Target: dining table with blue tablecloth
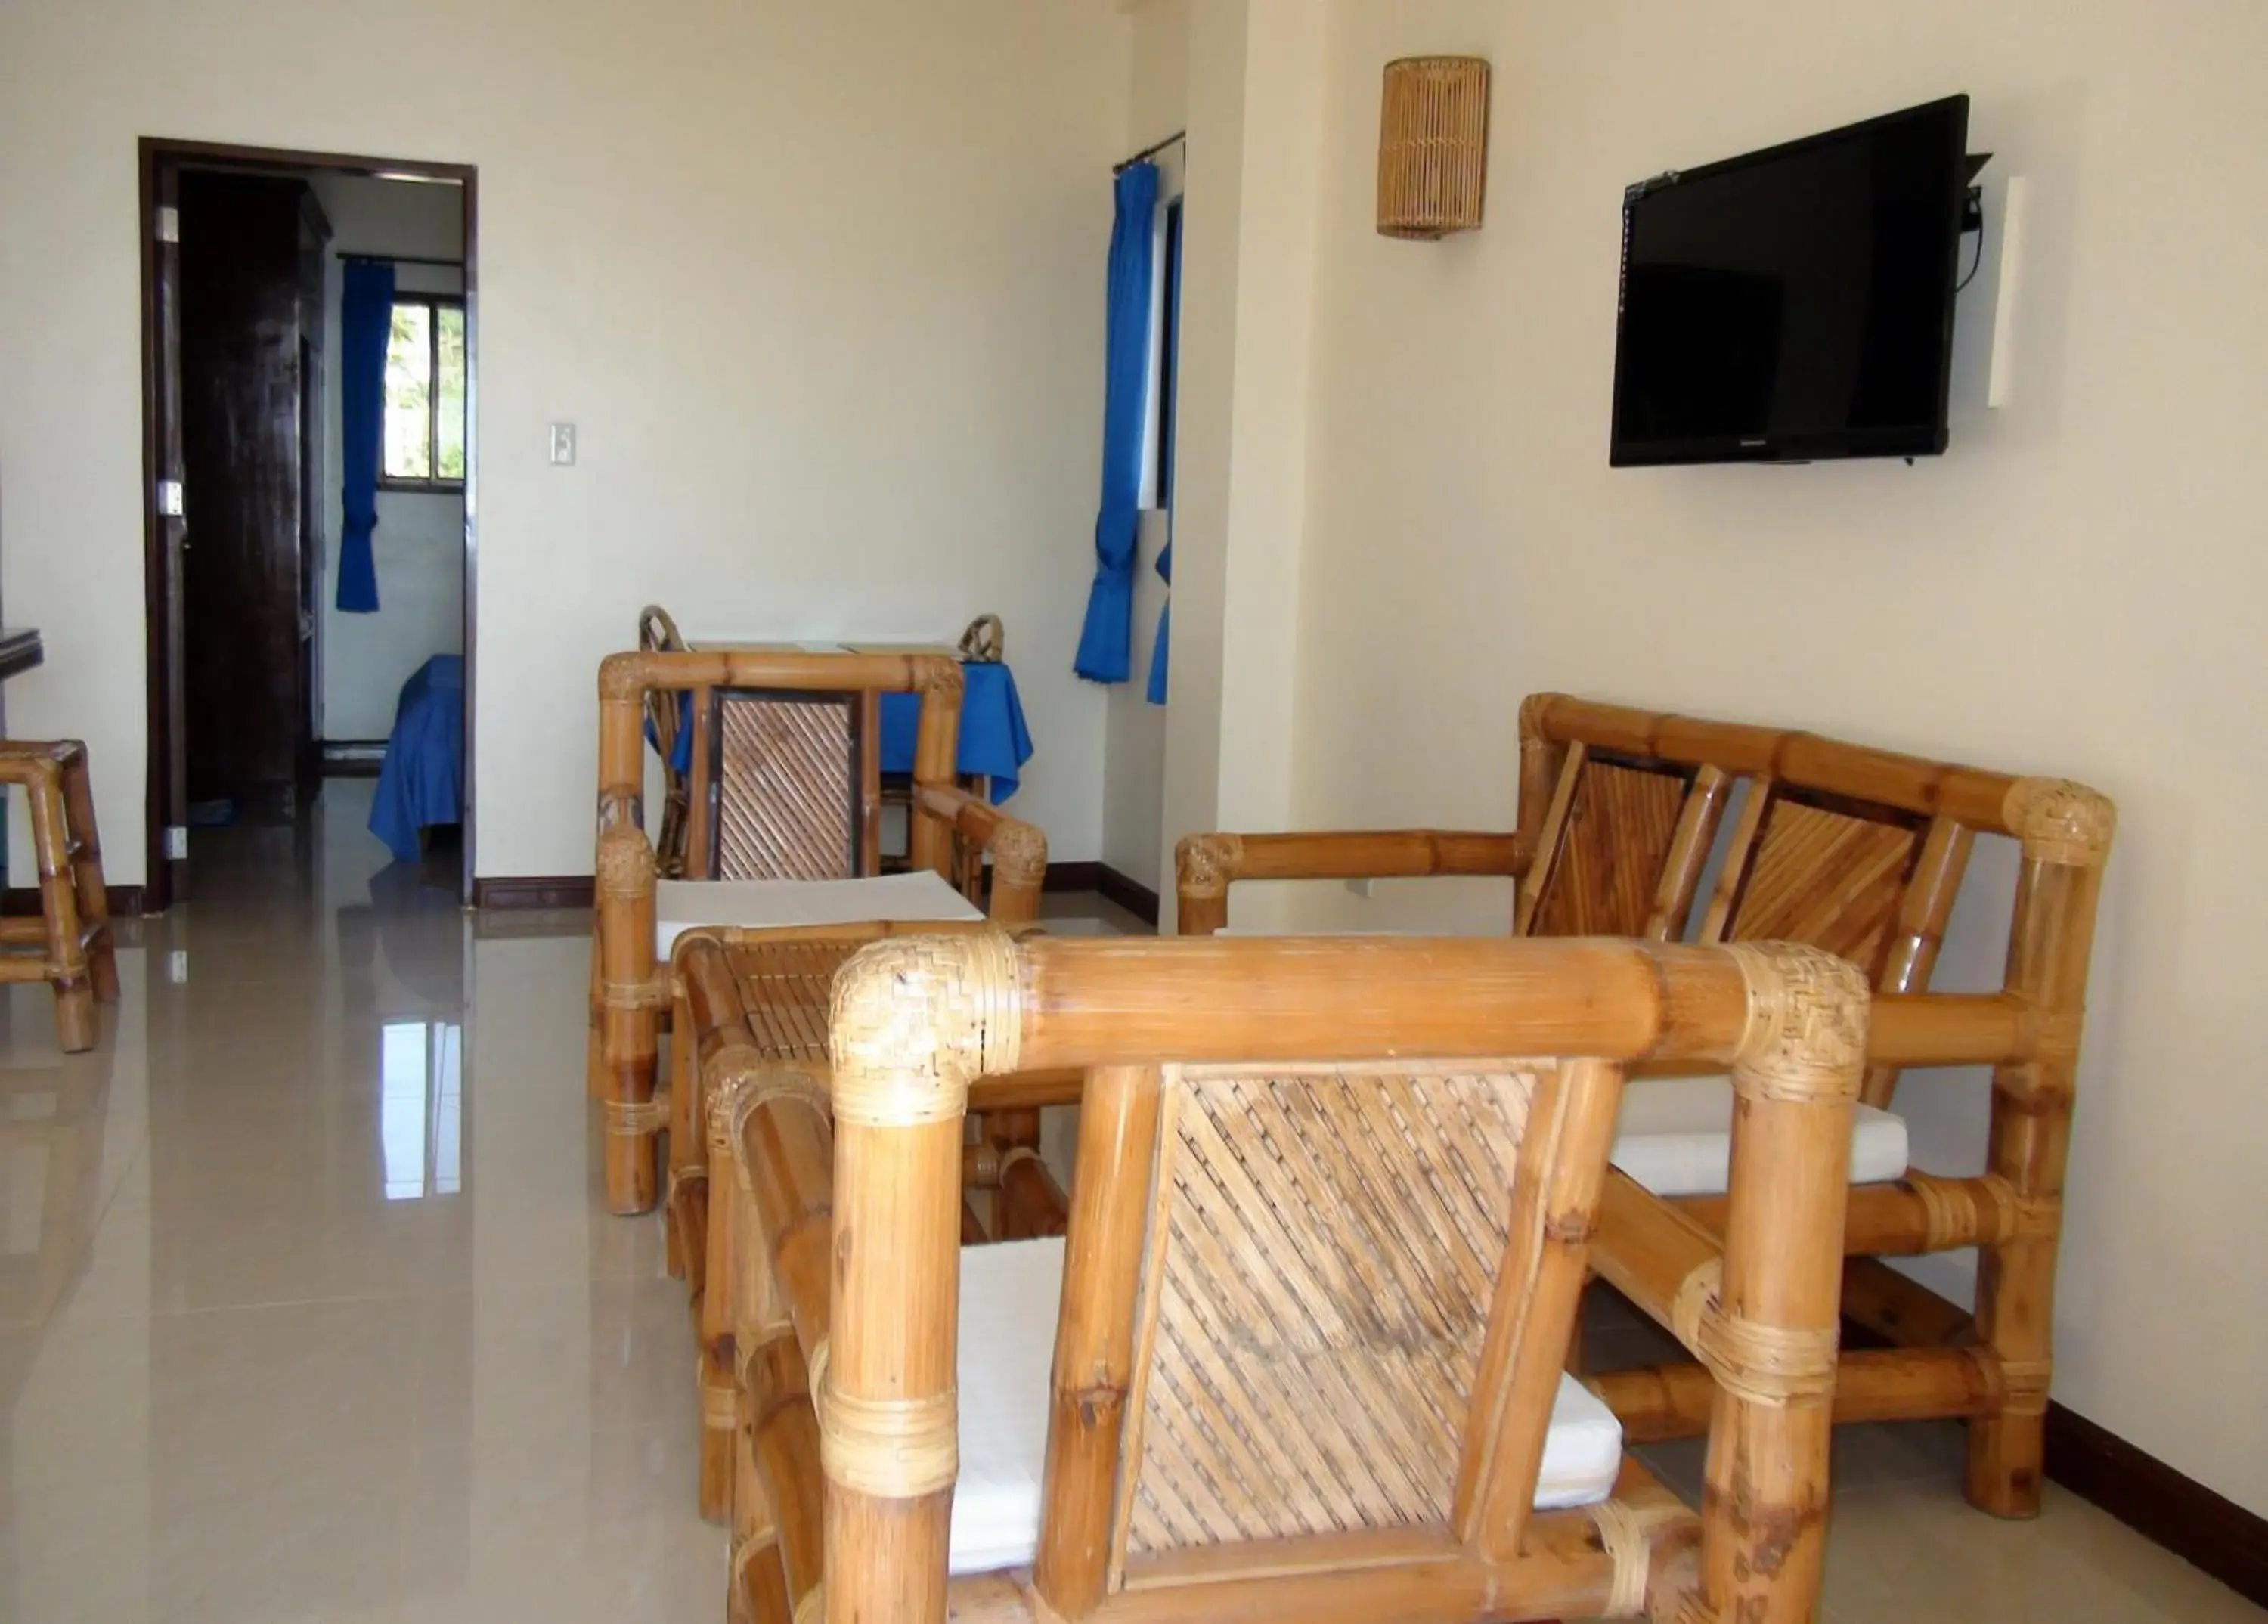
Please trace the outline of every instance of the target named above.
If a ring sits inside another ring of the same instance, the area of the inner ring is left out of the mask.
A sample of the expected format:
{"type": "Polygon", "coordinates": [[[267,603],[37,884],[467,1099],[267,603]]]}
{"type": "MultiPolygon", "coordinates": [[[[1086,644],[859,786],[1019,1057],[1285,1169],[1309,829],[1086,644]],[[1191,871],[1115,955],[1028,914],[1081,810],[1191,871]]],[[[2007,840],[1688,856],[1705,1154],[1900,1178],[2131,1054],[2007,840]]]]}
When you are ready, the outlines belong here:
{"type": "MultiPolygon", "coordinates": [[[[964,687],[955,771],[964,777],[981,777],[988,781],[990,800],[996,805],[1009,800],[1019,789],[1021,768],[1035,752],[1012,670],[1005,662],[963,661],[964,687]]],[[[883,694],[880,707],[880,771],[887,775],[912,772],[921,699],[917,692],[883,694]]],[[[680,696],[680,722],[670,765],[680,773],[691,772],[693,695],[680,696]]],[[[843,652],[883,652],[877,645],[845,646],[843,652]]],[[[800,645],[804,652],[836,652],[827,645],[800,645]]]]}

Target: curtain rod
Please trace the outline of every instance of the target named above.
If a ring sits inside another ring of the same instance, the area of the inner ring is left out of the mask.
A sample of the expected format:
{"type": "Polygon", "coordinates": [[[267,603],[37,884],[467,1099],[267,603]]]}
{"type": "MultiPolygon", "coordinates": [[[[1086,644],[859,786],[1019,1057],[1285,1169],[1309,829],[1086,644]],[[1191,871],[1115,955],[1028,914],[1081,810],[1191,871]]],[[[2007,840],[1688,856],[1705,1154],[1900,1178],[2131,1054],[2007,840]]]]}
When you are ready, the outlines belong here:
{"type": "Polygon", "coordinates": [[[1132,166],[1154,157],[1172,146],[1185,142],[1188,132],[1182,130],[1173,134],[1145,148],[1112,166],[1114,174],[1121,173],[1132,166]]]}
{"type": "Polygon", "coordinates": [[[423,256],[377,255],[342,252],[336,256],[342,262],[416,265],[463,269],[466,263],[465,260],[423,256]]]}

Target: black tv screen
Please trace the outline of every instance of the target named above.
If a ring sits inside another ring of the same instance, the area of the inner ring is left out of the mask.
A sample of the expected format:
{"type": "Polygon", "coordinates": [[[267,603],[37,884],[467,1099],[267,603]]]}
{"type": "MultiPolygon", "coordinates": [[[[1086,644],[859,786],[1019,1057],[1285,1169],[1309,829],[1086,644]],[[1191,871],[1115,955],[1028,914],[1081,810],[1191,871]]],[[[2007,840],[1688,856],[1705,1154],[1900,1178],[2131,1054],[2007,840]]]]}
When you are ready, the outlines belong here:
{"type": "Polygon", "coordinates": [[[1626,189],[1610,462],[1616,466],[1938,454],[1945,449],[1955,277],[1970,170],[1965,155],[1968,97],[1957,96],[1786,144],[1639,183],[1626,189]]]}

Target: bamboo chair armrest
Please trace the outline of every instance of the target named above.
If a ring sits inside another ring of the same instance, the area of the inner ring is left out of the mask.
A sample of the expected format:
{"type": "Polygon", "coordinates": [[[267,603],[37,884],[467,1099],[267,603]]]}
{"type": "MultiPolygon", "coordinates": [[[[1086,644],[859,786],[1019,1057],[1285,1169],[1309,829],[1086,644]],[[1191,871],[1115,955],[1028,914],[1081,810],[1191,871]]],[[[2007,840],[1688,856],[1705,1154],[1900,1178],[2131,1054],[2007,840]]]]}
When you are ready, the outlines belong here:
{"type": "Polygon", "coordinates": [[[1529,864],[1528,842],[1516,833],[1407,830],[1378,831],[1325,831],[1247,835],[1215,833],[1188,836],[1175,847],[1176,888],[1181,934],[1207,934],[1225,925],[1226,888],[1239,880],[1326,880],[1453,876],[1521,878],[1529,864]]]}
{"type": "Polygon", "coordinates": [[[1038,827],[998,810],[956,785],[919,780],[913,790],[913,815],[940,821],[956,838],[992,858],[992,888],[988,916],[997,924],[1026,925],[1036,918],[1048,864],[1047,838],[1038,827]]]}

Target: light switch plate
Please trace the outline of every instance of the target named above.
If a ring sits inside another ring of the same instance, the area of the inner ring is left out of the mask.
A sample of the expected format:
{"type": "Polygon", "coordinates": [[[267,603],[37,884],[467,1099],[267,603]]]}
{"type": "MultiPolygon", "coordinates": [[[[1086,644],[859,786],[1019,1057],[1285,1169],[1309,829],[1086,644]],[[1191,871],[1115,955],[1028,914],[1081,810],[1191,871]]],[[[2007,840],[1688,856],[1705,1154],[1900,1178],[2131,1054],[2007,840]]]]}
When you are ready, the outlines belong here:
{"type": "Polygon", "coordinates": [[[549,428],[549,461],[555,466],[573,466],[576,461],[576,426],[571,423],[552,423],[549,428]]]}

